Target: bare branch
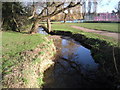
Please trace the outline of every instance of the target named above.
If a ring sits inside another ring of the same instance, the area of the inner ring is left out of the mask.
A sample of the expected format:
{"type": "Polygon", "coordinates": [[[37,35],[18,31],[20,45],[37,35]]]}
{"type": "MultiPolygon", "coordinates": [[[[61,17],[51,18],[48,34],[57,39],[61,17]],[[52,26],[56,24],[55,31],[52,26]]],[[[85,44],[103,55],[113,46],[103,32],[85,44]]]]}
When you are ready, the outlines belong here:
{"type": "Polygon", "coordinates": [[[68,6],[59,10],[56,9],[54,12],[48,15],[42,16],[41,16],[37,19],[44,19],[49,18],[58,14],[70,8],[74,7],[78,5],[81,5],[79,1],[77,4],[73,4],[72,1],[68,6]]]}
{"type": "Polygon", "coordinates": [[[65,4],[63,3],[60,4],[55,7],[58,8],[63,5],[65,4]]]}
{"type": "Polygon", "coordinates": [[[33,11],[32,16],[28,17],[28,19],[30,19],[34,18],[34,17],[36,13],[36,9],[34,0],[33,1],[33,6],[32,4],[33,8],[33,11]]]}

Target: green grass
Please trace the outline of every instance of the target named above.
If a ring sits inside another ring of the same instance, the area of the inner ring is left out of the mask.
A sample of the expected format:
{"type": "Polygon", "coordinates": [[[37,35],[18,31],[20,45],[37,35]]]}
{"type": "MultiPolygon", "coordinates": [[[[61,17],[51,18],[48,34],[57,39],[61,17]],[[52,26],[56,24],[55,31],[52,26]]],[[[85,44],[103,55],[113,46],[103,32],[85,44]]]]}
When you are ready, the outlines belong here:
{"type": "Polygon", "coordinates": [[[2,60],[3,64],[2,66],[4,74],[8,74],[11,73],[12,67],[13,67],[19,64],[20,61],[22,61],[21,58],[20,52],[21,52],[34,49],[37,45],[41,44],[46,41],[45,40],[45,38],[44,40],[45,35],[38,34],[32,35],[25,34],[14,32],[2,32],[2,56],[3,56],[2,60]]]}
{"type": "MultiPolygon", "coordinates": [[[[109,43],[116,45],[118,45],[118,41],[114,39],[111,37],[104,36],[92,33],[88,32],[86,32],[70,27],[73,25],[79,26],[82,24],[80,23],[69,23],[63,24],[65,23],[61,23],[57,24],[52,24],[52,29],[54,30],[67,31],[71,31],[73,33],[79,33],[84,35],[89,38],[93,38],[107,41],[109,43]]],[[[85,23],[84,22],[84,24],[85,24],[85,23]]],[[[94,25],[94,24],[93,23],[93,25],[94,25]]]]}
{"type": "MultiPolygon", "coordinates": [[[[120,25],[120,23],[66,23],[67,24],[61,23],[61,22],[52,22],[52,26],[53,24],[59,24],[59,26],[56,27],[60,27],[61,30],[63,28],[64,29],[64,27],[61,27],[60,25],[64,26],[64,25],[75,25],[76,26],[84,27],[89,29],[95,29],[95,30],[103,30],[103,31],[116,32],[120,33],[119,27],[118,26],[120,25]],[[63,24],[64,24],[64,25],[63,24]]],[[[66,29],[69,29],[69,27],[67,27],[66,29]]],[[[43,22],[45,24],[45,22],[43,22]]]]}
{"type": "MultiPolygon", "coordinates": [[[[24,52],[24,56],[22,56],[21,52],[27,51],[29,50],[33,50],[37,47],[38,47],[42,50],[38,53],[42,55],[43,54],[47,54],[43,52],[45,51],[41,51],[44,49],[44,50],[48,50],[50,46],[50,45],[54,43],[53,42],[48,40],[49,39],[46,39],[47,36],[46,35],[38,34],[31,35],[29,34],[25,34],[14,32],[10,32],[11,31],[7,32],[2,32],[2,54],[3,58],[2,59],[2,67],[0,67],[0,72],[2,69],[3,79],[4,77],[3,82],[7,83],[5,82],[9,81],[8,82],[10,81],[12,83],[16,83],[14,82],[19,81],[26,83],[25,84],[29,83],[29,78],[23,77],[22,76],[18,78],[18,76],[13,76],[15,77],[10,76],[15,79],[13,80],[11,81],[7,78],[4,78],[5,76],[10,75],[12,74],[14,69],[16,68],[19,69],[18,70],[22,68],[21,64],[22,65],[33,65],[33,66],[41,63],[39,62],[44,59],[41,58],[38,58],[38,54],[36,57],[32,57],[35,55],[29,54],[32,55],[28,57],[29,53],[27,56],[24,52]],[[17,68],[18,66],[20,68],[17,68]],[[31,61],[30,59],[31,57],[31,61]],[[49,47],[48,46],[49,44],[49,47]],[[17,80],[15,81],[14,80],[15,80],[17,80]]],[[[21,72],[19,71],[18,73],[24,72],[22,73],[26,74],[25,73],[30,71],[31,77],[36,72],[33,73],[34,69],[35,68],[31,69],[30,70],[30,66],[29,67],[27,70],[26,69],[25,67],[21,72]],[[27,71],[23,72],[25,69],[27,71]]],[[[42,78],[40,76],[37,80],[38,84],[41,85],[43,84],[42,78]]],[[[7,86],[3,85],[5,86],[3,87],[9,87],[7,86]]],[[[38,68],[40,67],[35,66],[38,68]]]]}
{"type": "Polygon", "coordinates": [[[87,28],[90,29],[100,30],[112,32],[119,32],[120,34],[120,30],[117,29],[119,29],[118,26],[119,25],[120,25],[119,23],[75,23],[71,25],[74,25],[87,28]]]}
{"type": "Polygon", "coordinates": [[[21,52],[25,50],[29,50],[34,48],[39,44],[40,44],[44,41],[44,37],[46,36],[40,34],[32,35],[24,34],[13,32],[3,32],[2,35],[2,48],[3,46],[2,51],[3,55],[9,54],[7,55],[13,55],[19,52],[21,52]]]}

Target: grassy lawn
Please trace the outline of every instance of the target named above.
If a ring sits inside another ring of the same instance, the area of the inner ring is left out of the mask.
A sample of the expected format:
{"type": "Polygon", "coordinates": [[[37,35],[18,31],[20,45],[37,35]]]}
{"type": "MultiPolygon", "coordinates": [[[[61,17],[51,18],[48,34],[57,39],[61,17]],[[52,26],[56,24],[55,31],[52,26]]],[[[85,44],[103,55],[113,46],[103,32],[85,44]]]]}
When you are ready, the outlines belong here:
{"type": "Polygon", "coordinates": [[[5,72],[3,73],[7,74],[12,73],[8,71],[12,69],[9,67],[11,67],[18,64],[19,61],[17,60],[21,57],[19,53],[25,51],[34,49],[37,45],[41,44],[46,41],[44,39],[45,36],[43,35],[38,34],[34,35],[20,34],[22,33],[12,32],[2,32],[2,53],[3,59],[2,57],[3,65],[2,67],[4,72],[5,69],[5,72]]]}
{"type": "MultiPolygon", "coordinates": [[[[68,23],[66,24],[73,25],[83,27],[90,29],[100,30],[112,32],[119,32],[120,33],[119,27],[120,23],[68,23]]],[[[56,23],[57,22],[52,22],[53,24],[57,24],[58,22],[56,23]]],[[[59,25],[60,24],[63,24],[61,23],[59,21],[59,25]]]]}
{"type": "MultiPolygon", "coordinates": [[[[54,30],[67,31],[71,31],[73,33],[79,33],[84,35],[89,38],[93,38],[107,41],[108,42],[115,45],[118,45],[118,41],[110,37],[100,35],[92,33],[86,32],[76,29],[75,29],[71,27],[70,26],[74,25],[79,26],[82,24],[80,23],[70,23],[62,24],[64,23],[60,23],[58,24],[52,24],[52,29],[54,30]]],[[[92,25],[94,25],[93,23],[92,25]]],[[[84,22],[84,24],[85,24],[85,23],[84,22]]]]}
{"type": "Polygon", "coordinates": [[[40,34],[32,35],[23,34],[14,32],[3,32],[2,35],[2,43],[3,49],[2,47],[3,51],[3,55],[10,55],[8,56],[14,55],[19,52],[21,52],[25,50],[29,50],[34,48],[39,44],[43,43],[44,39],[45,36],[40,34]]]}
{"type": "MultiPolygon", "coordinates": [[[[18,87],[15,85],[18,84],[19,86],[19,82],[22,82],[24,86],[29,87],[32,80],[34,82],[32,84],[35,86],[33,87],[38,87],[42,85],[43,84],[42,79],[43,77],[36,74],[36,71],[40,73],[41,76],[43,74],[39,71],[40,65],[39,67],[40,62],[45,61],[43,60],[48,60],[47,56],[44,55],[47,55],[51,57],[53,55],[52,51],[50,54],[47,52],[50,52],[52,48],[51,44],[53,44],[53,42],[51,40],[47,39],[47,36],[39,34],[29,35],[30,34],[25,34],[14,32],[2,32],[2,67],[0,67],[0,72],[2,68],[2,70],[4,87],[9,87],[13,86],[10,84],[12,83],[14,87],[18,87]],[[38,52],[35,51],[37,47],[38,51],[38,52]],[[33,77],[38,77],[33,80],[33,77]],[[19,78],[19,75],[20,74],[21,75],[19,78]],[[15,70],[17,71],[14,71],[15,70]]],[[[21,87],[20,85],[19,87],[21,87]]]]}
{"type": "Polygon", "coordinates": [[[108,31],[113,32],[119,32],[120,34],[120,30],[117,29],[119,29],[118,26],[119,24],[120,26],[120,24],[116,23],[74,23],[76,24],[72,24],[74,25],[87,28],[91,29],[100,30],[108,31]]]}

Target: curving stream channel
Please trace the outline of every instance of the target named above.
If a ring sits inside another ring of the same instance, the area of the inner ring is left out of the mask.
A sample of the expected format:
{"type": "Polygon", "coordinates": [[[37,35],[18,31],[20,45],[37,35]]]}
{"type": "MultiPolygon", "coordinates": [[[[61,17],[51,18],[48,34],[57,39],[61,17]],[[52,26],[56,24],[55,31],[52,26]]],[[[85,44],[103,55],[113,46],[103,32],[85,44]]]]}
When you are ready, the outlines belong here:
{"type": "MultiPolygon", "coordinates": [[[[102,76],[100,75],[102,75],[99,71],[99,67],[100,67],[98,63],[96,63],[91,54],[91,51],[83,46],[79,43],[68,37],[62,36],[61,38],[57,39],[55,39],[54,43],[55,43],[57,50],[57,55],[56,53],[55,58],[54,62],[55,62],[54,66],[52,66],[47,70],[45,71],[44,76],[45,76],[44,79],[45,85],[44,83],[43,88],[86,88],[105,87],[109,87],[110,84],[108,83],[109,81],[104,78],[106,77],[102,76]]],[[[41,30],[43,29],[38,29],[41,30]]],[[[41,32],[40,30],[39,33],[41,32]]]]}

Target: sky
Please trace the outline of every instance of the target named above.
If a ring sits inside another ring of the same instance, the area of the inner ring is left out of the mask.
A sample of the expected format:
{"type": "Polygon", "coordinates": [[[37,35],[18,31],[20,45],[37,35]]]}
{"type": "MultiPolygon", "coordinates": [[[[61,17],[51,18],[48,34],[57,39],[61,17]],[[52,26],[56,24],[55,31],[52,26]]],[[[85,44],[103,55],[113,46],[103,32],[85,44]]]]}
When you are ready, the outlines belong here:
{"type": "Polygon", "coordinates": [[[100,4],[98,4],[97,12],[99,13],[100,12],[112,12],[113,9],[114,11],[116,6],[117,8],[118,3],[120,0],[102,0],[100,4]]]}
{"type": "MultiPolygon", "coordinates": [[[[118,3],[120,0],[101,0],[101,1],[101,3],[98,3],[97,9],[97,13],[104,13],[108,12],[111,13],[113,9],[114,10],[116,11],[115,8],[116,6],[117,8],[118,4],[118,3]]],[[[24,1],[28,1],[28,0],[22,0],[24,1]]],[[[29,1],[33,1],[34,0],[30,0],[29,1]]],[[[84,0],[87,1],[89,0],[84,0]]],[[[93,1],[95,0],[90,0],[93,1]]],[[[98,0],[99,2],[100,0],[98,0]]],[[[38,0],[38,1],[39,1],[40,0],[38,0]]],[[[56,0],[56,1],[57,1],[58,0],[56,0]]],[[[96,1],[97,1],[97,0],[96,0],[96,1]]]]}

